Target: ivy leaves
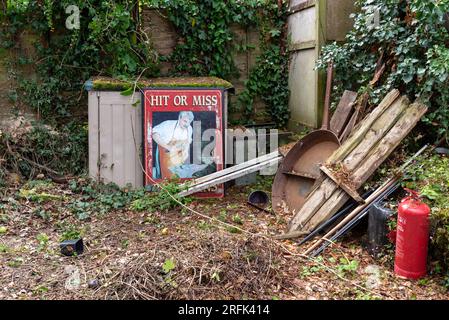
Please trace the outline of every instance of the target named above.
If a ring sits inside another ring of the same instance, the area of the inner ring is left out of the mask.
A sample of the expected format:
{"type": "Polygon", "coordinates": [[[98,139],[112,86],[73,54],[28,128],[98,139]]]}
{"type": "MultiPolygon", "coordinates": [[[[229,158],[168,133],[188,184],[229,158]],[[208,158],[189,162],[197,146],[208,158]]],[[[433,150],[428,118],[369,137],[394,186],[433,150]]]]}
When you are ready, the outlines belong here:
{"type": "Polygon", "coordinates": [[[29,80],[19,78],[19,92],[23,102],[39,112],[43,119],[47,121],[64,118],[70,118],[74,107],[78,107],[83,83],[93,76],[102,75],[124,78],[131,78],[137,75],[150,76],[158,74],[156,56],[148,43],[137,40],[140,36],[137,25],[131,13],[138,2],[130,0],[102,0],[84,1],[78,0],[44,1],[30,0],[18,5],[10,5],[6,14],[7,23],[5,30],[2,30],[2,44],[8,47],[14,47],[17,35],[31,29],[39,40],[35,42],[36,56],[28,64],[37,70],[37,78],[29,80]],[[66,10],[69,5],[76,5],[80,10],[80,29],[69,30],[65,28],[66,10]]]}
{"type": "Polygon", "coordinates": [[[328,61],[332,58],[335,62],[337,71],[336,80],[339,94],[345,89],[364,90],[373,75],[375,66],[382,53],[388,69],[377,88],[371,92],[371,104],[377,104],[385,94],[394,87],[398,87],[412,98],[419,97],[429,104],[431,108],[424,121],[428,126],[427,134],[435,134],[435,138],[446,135],[449,128],[449,88],[448,84],[449,66],[449,34],[445,27],[445,13],[449,12],[449,0],[358,0],[357,4],[361,9],[359,13],[353,15],[354,21],[354,29],[348,33],[345,44],[339,45],[335,43],[324,47],[322,56],[316,65],[320,68],[325,69],[328,61]],[[375,26],[367,23],[374,10],[378,10],[379,16],[379,25],[375,26]]]}
{"type": "Polygon", "coordinates": [[[283,30],[286,20],[286,12],[287,2],[283,0],[283,6],[280,10],[276,1],[256,0],[204,0],[200,1],[190,0],[171,1],[165,0],[147,0],[147,4],[154,8],[165,9],[168,17],[174,25],[182,38],[172,54],[167,59],[174,65],[173,75],[203,76],[215,76],[228,80],[236,79],[239,75],[234,62],[234,53],[250,50],[249,46],[241,45],[235,41],[235,35],[232,27],[236,25],[257,29],[261,32],[260,41],[262,55],[257,59],[255,67],[251,71],[243,92],[239,94],[234,111],[244,113],[243,124],[248,124],[254,115],[253,102],[256,97],[261,97],[268,107],[268,112],[272,119],[280,126],[284,126],[289,118],[288,101],[288,57],[282,48],[283,36],[283,30]]]}

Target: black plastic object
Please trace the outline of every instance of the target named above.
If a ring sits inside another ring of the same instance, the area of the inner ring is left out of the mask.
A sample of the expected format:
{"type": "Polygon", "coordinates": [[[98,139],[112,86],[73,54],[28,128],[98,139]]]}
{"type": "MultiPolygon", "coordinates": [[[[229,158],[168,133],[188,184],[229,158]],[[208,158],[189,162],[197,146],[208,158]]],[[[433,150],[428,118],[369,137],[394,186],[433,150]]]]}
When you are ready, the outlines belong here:
{"type": "Polygon", "coordinates": [[[263,209],[267,207],[269,203],[269,197],[266,192],[260,191],[255,191],[251,193],[248,198],[248,203],[257,207],[263,209]]]}
{"type": "Polygon", "coordinates": [[[83,253],[84,249],[83,240],[80,238],[81,239],[67,240],[60,243],[60,250],[63,255],[67,256],[71,256],[75,254],[79,255],[83,253]]]}
{"type": "Polygon", "coordinates": [[[322,252],[331,244],[339,238],[347,233],[360,223],[361,220],[367,215],[370,208],[376,203],[383,201],[397,191],[401,184],[398,182],[392,186],[378,197],[369,205],[363,210],[352,220],[348,223],[333,236],[327,241],[319,248],[310,255],[312,257],[316,257],[322,252]]]}
{"type": "Polygon", "coordinates": [[[447,148],[439,147],[441,148],[436,148],[435,151],[437,154],[442,155],[449,156],[449,149],[447,148]]]}
{"type": "Polygon", "coordinates": [[[380,202],[375,204],[371,207],[369,211],[368,226],[368,250],[371,255],[377,258],[381,252],[383,247],[387,244],[388,241],[387,236],[389,231],[387,223],[389,219],[394,213],[391,209],[387,208],[386,207],[384,202],[380,202]]]}

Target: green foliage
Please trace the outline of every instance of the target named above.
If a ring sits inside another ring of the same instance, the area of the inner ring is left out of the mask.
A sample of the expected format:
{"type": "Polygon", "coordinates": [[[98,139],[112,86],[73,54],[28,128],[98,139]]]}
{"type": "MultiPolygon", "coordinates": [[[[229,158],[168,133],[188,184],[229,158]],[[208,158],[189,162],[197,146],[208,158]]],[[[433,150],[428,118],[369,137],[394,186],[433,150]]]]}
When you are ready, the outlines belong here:
{"type": "Polygon", "coordinates": [[[150,75],[155,74],[157,66],[155,55],[147,42],[143,41],[137,24],[133,18],[132,13],[139,1],[125,0],[96,0],[92,1],[70,0],[55,1],[46,0],[42,6],[38,0],[32,0],[7,6],[6,22],[1,35],[2,47],[14,49],[17,45],[17,35],[25,31],[31,31],[37,35],[35,57],[18,57],[22,64],[32,66],[36,69],[37,75],[35,79],[24,78],[19,76],[21,97],[25,103],[31,106],[47,120],[72,117],[74,108],[79,106],[80,97],[83,93],[83,83],[94,75],[106,75],[129,78],[139,74],[150,75]],[[66,29],[66,20],[69,15],[65,11],[69,5],[76,5],[80,10],[80,29],[66,29]]]}
{"type": "Polygon", "coordinates": [[[288,57],[287,53],[283,51],[280,45],[276,44],[270,44],[265,50],[257,59],[256,66],[251,72],[246,84],[244,91],[238,96],[237,107],[244,110],[244,114],[248,117],[254,114],[253,106],[255,97],[261,97],[263,101],[267,104],[269,114],[274,121],[280,126],[285,126],[290,117],[288,102],[289,98],[288,81],[288,57]]]}
{"type": "Polygon", "coordinates": [[[343,276],[347,273],[353,273],[358,270],[359,262],[355,260],[349,260],[345,258],[340,258],[340,263],[337,267],[337,269],[342,276],[343,276]]]}
{"type": "Polygon", "coordinates": [[[65,226],[60,237],[60,241],[72,240],[80,238],[83,236],[83,232],[77,227],[73,225],[69,225],[65,226]]]}
{"type": "Polygon", "coordinates": [[[427,127],[424,131],[434,139],[438,136],[446,136],[449,125],[449,111],[448,107],[449,97],[448,75],[449,71],[449,49],[447,45],[449,38],[449,34],[444,25],[445,20],[444,13],[449,12],[449,0],[358,0],[357,4],[360,8],[359,12],[353,15],[355,22],[353,30],[347,34],[345,43],[341,45],[334,43],[324,47],[321,59],[316,66],[323,69],[327,67],[327,62],[332,58],[337,68],[335,83],[339,89],[334,96],[338,98],[344,89],[366,91],[369,81],[373,78],[377,60],[383,55],[383,60],[386,64],[386,71],[381,78],[378,86],[370,91],[370,102],[373,106],[378,103],[388,91],[394,88],[398,88],[412,98],[419,97],[425,102],[429,104],[431,108],[424,120],[427,127]],[[380,20],[379,27],[369,22],[376,8],[379,8],[380,20]]]}
{"type": "Polygon", "coordinates": [[[248,0],[244,1],[234,0],[204,0],[200,1],[192,0],[171,1],[165,0],[148,0],[144,2],[155,8],[165,9],[168,17],[181,37],[181,41],[170,56],[160,58],[171,62],[174,67],[171,74],[178,75],[207,76],[215,76],[230,80],[238,78],[238,70],[234,62],[235,53],[254,49],[236,41],[236,36],[232,30],[233,25],[256,29],[261,32],[260,43],[262,52],[250,74],[244,90],[239,96],[234,112],[244,113],[246,117],[240,117],[242,123],[247,124],[254,115],[253,103],[256,97],[261,97],[268,107],[268,113],[278,125],[284,126],[289,118],[288,105],[288,98],[289,92],[287,82],[288,56],[284,46],[287,1],[283,1],[280,9],[276,1],[262,0],[248,0]]]}
{"type": "Polygon", "coordinates": [[[178,193],[184,190],[179,181],[175,180],[165,182],[162,186],[164,188],[153,193],[147,193],[132,202],[130,206],[131,210],[152,212],[159,211],[167,211],[174,208],[179,206],[181,204],[187,205],[193,200],[189,197],[182,197],[178,196],[178,193]]]}
{"type": "Polygon", "coordinates": [[[306,278],[316,273],[321,272],[325,270],[325,268],[323,265],[323,259],[320,255],[320,257],[318,257],[313,261],[317,264],[316,265],[310,266],[306,265],[302,267],[302,271],[300,273],[300,277],[302,278],[306,278]]]}
{"type": "Polygon", "coordinates": [[[49,241],[49,239],[48,235],[44,233],[39,233],[36,238],[38,241],[39,242],[38,251],[42,251],[42,250],[46,249],[49,241]]]}
{"type": "Polygon", "coordinates": [[[243,220],[239,214],[235,214],[234,216],[233,214],[232,221],[235,223],[241,225],[243,225],[243,220]]]}
{"type": "Polygon", "coordinates": [[[6,226],[0,226],[0,235],[2,235],[6,234],[8,230],[6,226]]]}
{"type": "Polygon", "coordinates": [[[70,187],[73,192],[83,195],[79,198],[78,198],[69,204],[69,207],[79,220],[83,220],[87,219],[96,214],[103,215],[109,213],[110,211],[124,209],[128,207],[132,201],[136,200],[144,195],[144,190],[132,190],[129,188],[125,188],[121,189],[117,186],[113,184],[99,184],[89,180],[72,180],[70,183],[70,187]]]}
{"type": "Polygon", "coordinates": [[[175,269],[176,265],[174,259],[172,258],[170,259],[166,259],[162,267],[163,272],[166,274],[167,274],[171,271],[175,269]]]}
{"type": "Polygon", "coordinates": [[[6,173],[2,170],[10,170],[31,178],[37,173],[35,163],[43,165],[47,168],[60,173],[75,174],[80,174],[85,171],[87,163],[87,126],[78,124],[72,122],[56,130],[39,122],[29,129],[24,129],[21,133],[13,136],[10,134],[0,134],[0,155],[5,161],[0,168],[0,177],[6,173]]]}
{"type": "MultiPolygon", "coordinates": [[[[160,190],[156,192],[148,192],[144,189],[120,188],[114,184],[100,184],[88,179],[79,179],[77,180],[72,180],[69,184],[71,190],[75,193],[82,196],[78,197],[67,205],[77,217],[78,219],[83,220],[87,219],[94,215],[104,215],[111,211],[128,209],[141,212],[142,211],[152,212],[159,211],[167,211],[177,207],[181,204],[188,204],[193,200],[189,197],[182,198],[176,195],[183,190],[178,180],[171,181],[164,184],[164,190],[160,190]]],[[[158,223],[152,215],[147,222],[152,223],[158,223]]]]}
{"type": "Polygon", "coordinates": [[[442,266],[449,270],[449,200],[448,196],[449,190],[449,158],[435,155],[427,158],[421,158],[419,164],[409,169],[409,173],[405,185],[408,188],[418,191],[424,198],[431,208],[431,214],[430,218],[431,228],[431,232],[430,251],[432,258],[440,262],[442,266]]]}

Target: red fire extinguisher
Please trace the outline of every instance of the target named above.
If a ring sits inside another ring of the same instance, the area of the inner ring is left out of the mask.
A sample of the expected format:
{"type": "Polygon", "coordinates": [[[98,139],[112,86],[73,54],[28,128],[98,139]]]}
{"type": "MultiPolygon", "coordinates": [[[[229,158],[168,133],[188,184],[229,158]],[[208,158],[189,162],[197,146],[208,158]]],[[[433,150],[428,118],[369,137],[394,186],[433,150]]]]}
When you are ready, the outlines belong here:
{"type": "Polygon", "coordinates": [[[398,208],[398,213],[395,262],[395,274],[401,277],[412,279],[418,279],[426,275],[427,269],[427,260],[429,233],[429,221],[430,209],[426,204],[421,201],[418,193],[409,189],[405,189],[410,195],[402,200],[398,208]]]}

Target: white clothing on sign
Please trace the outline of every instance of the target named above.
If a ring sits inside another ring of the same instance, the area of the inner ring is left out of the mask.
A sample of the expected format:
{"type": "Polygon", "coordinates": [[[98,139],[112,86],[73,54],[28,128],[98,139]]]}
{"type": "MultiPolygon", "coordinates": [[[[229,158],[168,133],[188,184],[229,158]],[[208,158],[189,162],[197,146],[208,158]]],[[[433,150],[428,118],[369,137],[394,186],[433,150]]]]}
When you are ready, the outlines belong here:
{"type": "Polygon", "coordinates": [[[193,130],[191,126],[188,126],[187,131],[187,137],[186,134],[186,130],[181,128],[177,120],[168,120],[161,123],[153,128],[148,128],[150,138],[151,129],[153,134],[158,133],[161,139],[164,144],[168,144],[172,141],[177,141],[188,140],[189,146],[192,142],[193,130]]]}

